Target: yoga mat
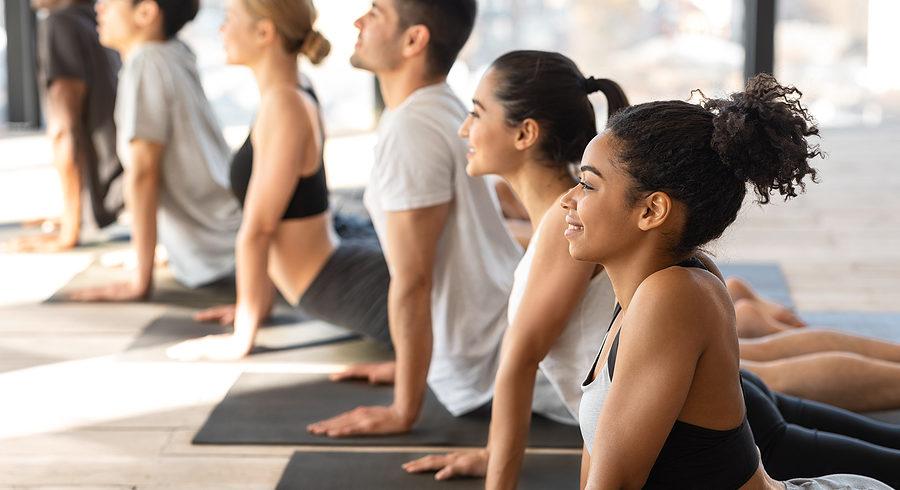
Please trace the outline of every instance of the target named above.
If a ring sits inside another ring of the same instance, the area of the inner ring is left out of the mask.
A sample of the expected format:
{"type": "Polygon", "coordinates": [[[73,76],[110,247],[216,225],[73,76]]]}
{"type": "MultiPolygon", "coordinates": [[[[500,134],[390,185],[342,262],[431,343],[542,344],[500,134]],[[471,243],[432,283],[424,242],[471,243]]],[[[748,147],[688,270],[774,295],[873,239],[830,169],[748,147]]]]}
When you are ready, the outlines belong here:
{"type": "MultiPolygon", "coordinates": [[[[223,304],[234,303],[236,296],[236,291],[233,277],[224,278],[207,285],[193,289],[184,286],[178,283],[164,267],[158,267],[154,274],[154,287],[148,302],[152,303],[198,309],[203,309],[223,304]]],[[[131,279],[134,272],[120,268],[108,268],[95,263],[75,276],[68,284],[44,302],[47,303],[63,303],[68,302],[67,296],[74,290],[119,282],[131,279]]]]}
{"type": "Polygon", "coordinates": [[[900,343],[900,313],[847,312],[804,312],[799,316],[812,327],[823,327],[880,339],[900,343]]]}
{"type": "MultiPolygon", "coordinates": [[[[434,480],[433,473],[408,474],[400,467],[403,463],[427,455],[426,453],[294,452],[277,486],[277,490],[334,490],[357,489],[425,490],[430,489],[484,489],[484,480],[472,478],[451,480],[439,482],[434,480]]],[[[581,455],[526,454],[518,486],[520,490],[573,489],[579,486],[581,455]]]]}
{"type": "MultiPolygon", "coordinates": [[[[255,373],[244,373],[238,379],[224,399],[212,412],[193,440],[194,444],[236,444],[353,446],[485,446],[487,439],[491,411],[483,408],[462,417],[452,417],[429,390],[424,401],[420,419],[409,433],[400,435],[345,438],[330,438],[309,434],[306,429],[307,425],[334,416],[362,405],[387,405],[393,400],[392,386],[373,386],[363,382],[333,383],[323,375],[255,373]]],[[[532,419],[529,447],[582,448],[582,440],[578,427],[559,424],[536,414],[532,419]]]]}
{"type": "Polygon", "coordinates": [[[748,264],[737,264],[717,264],[725,278],[733,276],[739,277],[749,282],[758,293],[765,298],[792,308],[794,305],[785,276],[778,265],[770,263],[748,264]]]}
{"type": "MultiPolygon", "coordinates": [[[[326,345],[358,339],[360,336],[345,329],[317,321],[306,321],[301,315],[279,312],[271,317],[261,328],[254,347],[250,354],[252,356],[326,345]]],[[[141,353],[141,357],[159,357],[153,348],[170,345],[182,341],[206,336],[233,332],[233,327],[220,325],[215,323],[201,323],[194,321],[190,315],[166,314],[147,324],[125,351],[151,351],[141,353]]]]}

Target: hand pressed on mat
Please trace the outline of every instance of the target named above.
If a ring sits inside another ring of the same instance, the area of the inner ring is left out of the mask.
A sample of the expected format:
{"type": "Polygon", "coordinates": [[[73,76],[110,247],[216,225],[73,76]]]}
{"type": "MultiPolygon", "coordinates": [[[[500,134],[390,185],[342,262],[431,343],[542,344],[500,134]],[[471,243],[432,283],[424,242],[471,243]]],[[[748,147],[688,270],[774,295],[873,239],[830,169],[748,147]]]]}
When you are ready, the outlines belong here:
{"type": "Polygon", "coordinates": [[[445,454],[429,455],[403,464],[402,468],[409,473],[419,473],[435,471],[435,480],[446,480],[458,477],[484,477],[487,471],[488,451],[484,449],[452,452],[445,454]]]}
{"type": "Polygon", "coordinates": [[[404,415],[398,408],[392,406],[362,406],[332,418],[309,425],[306,429],[312,434],[330,437],[344,437],[374,435],[383,435],[407,433],[411,428],[415,419],[404,415]]]}
{"type": "Polygon", "coordinates": [[[392,361],[387,362],[375,363],[362,363],[349,366],[345,370],[330,375],[330,381],[366,380],[371,384],[378,384],[389,385],[394,383],[396,362],[392,361]]]}

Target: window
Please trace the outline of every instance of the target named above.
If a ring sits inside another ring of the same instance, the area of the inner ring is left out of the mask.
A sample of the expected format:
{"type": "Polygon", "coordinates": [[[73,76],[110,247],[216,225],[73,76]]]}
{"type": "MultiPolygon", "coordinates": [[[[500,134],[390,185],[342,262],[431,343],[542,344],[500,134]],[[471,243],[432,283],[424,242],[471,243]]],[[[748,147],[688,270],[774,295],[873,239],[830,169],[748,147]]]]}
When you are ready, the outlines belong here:
{"type": "Polygon", "coordinates": [[[463,98],[467,99],[487,65],[498,56],[513,49],[536,49],[560,51],[573,59],[586,75],[613,79],[621,85],[633,103],[664,99],[688,99],[693,89],[700,88],[709,96],[742,88],[744,56],[743,39],[744,0],[485,0],[480,3],[480,18],[469,44],[461,57],[462,68],[455,69],[451,81],[463,98]]]}
{"type": "MultiPolygon", "coordinates": [[[[374,123],[374,81],[370,74],[352,68],[348,61],[356,40],[356,31],[352,22],[369,7],[371,1],[355,0],[327,1],[320,0],[316,3],[319,11],[317,27],[332,44],[331,55],[317,68],[305,63],[300,69],[311,78],[317,89],[331,136],[372,129],[374,123]]],[[[231,144],[239,143],[244,137],[258,105],[258,91],[251,72],[245,67],[228,66],[218,30],[223,20],[226,6],[224,0],[206,0],[196,19],[186,27],[180,36],[192,47],[198,58],[198,66],[206,93],[226,131],[226,136],[231,144]]]]}
{"type": "Polygon", "coordinates": [[[900,117],[900,65],[896,60],[895,48],[900,44],[900,34],[895,25],[900,12],[900,4],[894,0],[843,0],[824,2],[813,0],[779,1],[776,28],[775,72],[782,82],[796,85],[802,90],[811,114],[824,126],[875,125],[900,117]]]}

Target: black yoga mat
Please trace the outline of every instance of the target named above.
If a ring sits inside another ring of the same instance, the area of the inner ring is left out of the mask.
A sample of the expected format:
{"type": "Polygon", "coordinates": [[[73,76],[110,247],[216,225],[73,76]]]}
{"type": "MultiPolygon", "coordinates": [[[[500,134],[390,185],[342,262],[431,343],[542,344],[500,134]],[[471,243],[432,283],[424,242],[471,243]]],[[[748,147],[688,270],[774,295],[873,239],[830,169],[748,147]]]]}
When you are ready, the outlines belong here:
{"type": "Polygon", "coordinates": [[[789,307],[794,307],[789,288],[785,277],[779,266],[771,263],[743,264],[717,264],[725,278],[733,276],[739,277],[745,280],[763,297],[789,307]]]}
{"type": "MultiPolygon", "coordinates": [[[[263,374],[243,373],[232,387],[224,399],[212,412],[193,440],[194,444],[237,444],[351,446],[484,446],[487,441],[490,417],[489,409],[483,408],[461,417],[453,417],[429,390],[424,403],[421,417],[410,433],[400,435],[346,438],[330,438],[309,434],[306,429],[307,425],[334,416],[362,405],[385,405],[391,402],[394,388],[387,386],[372,386],[363,382],[333,383],[322,375],[288,374],[263,374]]],[[[560,424],[535,414],[532,419],[529,447],[579,448],[583,445],[578,427],[560,424]]]]}
{"type": "MultiPolygon", "coordinates": [[[[427,453],[375,453],[353,452],[294,452],[277,486],[277,490],[326,490],[371,489],[409,490],[430,489],[484,489],[484,480],[471,478],[436,482],[432,473],[408,474],[401,467],[402,463],[427,455],[427,453]]],[[[518,486],[520,490],[572,489],[578,488],[581,456],[576,454],[557,455],[541,454],[526,454],[518,486]]]]}

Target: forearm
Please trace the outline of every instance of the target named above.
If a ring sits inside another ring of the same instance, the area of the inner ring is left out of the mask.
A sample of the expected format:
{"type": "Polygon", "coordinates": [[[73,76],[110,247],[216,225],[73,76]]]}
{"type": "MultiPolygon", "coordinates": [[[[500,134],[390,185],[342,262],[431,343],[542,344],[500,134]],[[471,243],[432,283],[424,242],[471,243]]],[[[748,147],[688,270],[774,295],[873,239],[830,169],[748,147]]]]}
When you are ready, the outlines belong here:
{"type": "Polygon", "coordinates": [[[159,174],[155,170],[134,168],[128,172],[126,182],[129,208],[133,218],[132,241],[137,257],[137,268],[136,285],[146,293],[152,288],[155,253],[157,241],[157,214],[159,187],[159,174]]]}
{"type": "Polygon", "coordinates": [[[536,363],[511,360],[502,364],[496,378],[488,448],[489,457],[486,484],[486,489],[517,489],[518,478],[526,448],[531,416],[531,409],[536,375],[538,367],[536,363]]]}
{"type": "Polygon", "coordinates": [[[390,323],[389,327],[394,348],[396,361],[395,396],[394,405],[411,427],[419,415],[426,388],[427,375],[431,359],[433,339],[431,317],[431,286],[429,281],[409,281],[397,280],[393,280],[389,287],[388,302],[390,323]]]}
{"type": "Polygon", "coordinates": [[[77,136],[73,130],[63,129],[57,129],[51,133],[54,165],[59,174],[63,200],[63,214],[61,234],[61,238],[73,242],[77,242],[80,229],[81,207],[81,163],[79,159],[80,154],[77,145],[77,136]]]}
{"type": "Polygon", "coordinates": [[[273,286],[268,274],[268,256],[272,233],[242,229],[238,235],[236,250],[236,256],[237,306],[235,320],[235,336],[252,345],[260,324],[268,315],[272,304],[274,293],[273,286]]]}

